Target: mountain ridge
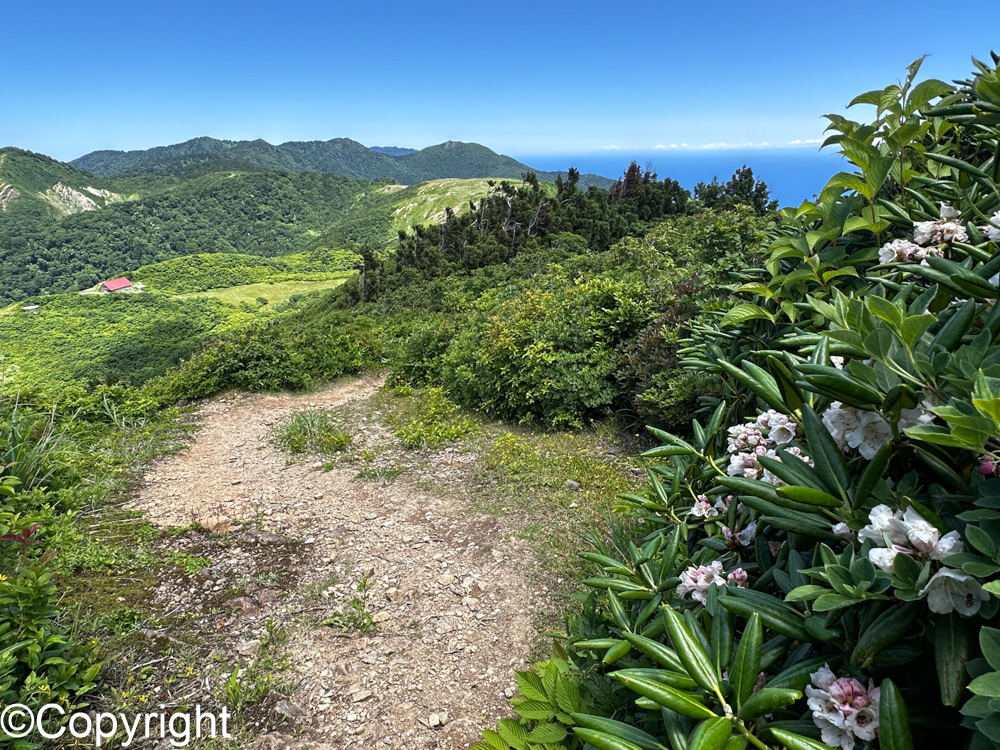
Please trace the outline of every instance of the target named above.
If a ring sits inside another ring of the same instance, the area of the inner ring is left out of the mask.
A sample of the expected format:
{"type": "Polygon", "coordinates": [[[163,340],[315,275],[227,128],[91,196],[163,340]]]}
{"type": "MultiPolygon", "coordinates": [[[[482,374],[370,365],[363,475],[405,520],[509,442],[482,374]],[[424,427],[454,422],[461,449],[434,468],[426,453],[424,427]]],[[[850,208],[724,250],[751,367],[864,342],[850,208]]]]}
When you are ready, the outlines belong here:
{"type": "MultiPolygon", "coordinates": [[[[389,179],[400,184],[413,184],[430,180],[453,178],[464,179],[481,178],[518,179],[526,172],[534,172],[541,181],[554,181],[558,175],[566,178],[566,172],[540,171],[480,144],[449,141],[419,150],[390,147],[368,147],[349,138],[336,138],[325,141],[290,141],[275,145],[261,139],[246,141],[232,141],[203,136],[177,144],[130,151],[102,150],[91,152],[69,162],[73,166],[101,177],[122,177],[153,173],[173,174],[178,170],[216,171],[231,168],[293,172],[318,172],[370,180],[389,179]]],[[[613,181],[601,175],[581,175],[580,186],[608,187],[613,181]]]]}

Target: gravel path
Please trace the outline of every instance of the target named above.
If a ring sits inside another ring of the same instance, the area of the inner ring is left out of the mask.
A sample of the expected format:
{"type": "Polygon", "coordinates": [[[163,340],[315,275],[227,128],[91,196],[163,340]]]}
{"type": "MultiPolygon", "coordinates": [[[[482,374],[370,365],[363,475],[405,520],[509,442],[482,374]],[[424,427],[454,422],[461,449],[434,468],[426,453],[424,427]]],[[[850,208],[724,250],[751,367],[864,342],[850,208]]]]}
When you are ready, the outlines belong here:
{"type": "MultiPolygon", "coordinates": [[[[253,549],[264,549],[270,537],[295,540],[296,556],[274,558],[283,583],[279,596],[266,589],[226,603],[235,618],[226,622],[234,653],[253,653],[245,634],[270,617],[290,629],[291,668],[284,674],[297,688],[277,709],[289,718],[280,731],[259,736],[249,748],[465,748],[510,710],[505,695],[515,686],[513,670],[523,668],[536,635],[531,614],[546,593],[531,583],[533,559],[527,544],[514,538],[502,519],[469,514],[464,488],[470,485],[476,456],[451,448],[430,455],[430,469],[419,478],[404,474],[389,485],[357,479],[357,466],[341,465],[323,472],[310,460],[288,465],[288,455],[268,443],[272,429],[301,409],[360,406],[380,388],[381,381],[368,377],[306,395],[236,395],[207,401],[196,415],[201,425],[188,449],[155,465],[147,474],[134,506],[159,526],[182,526],[197,522],[211,529],[249,536],[253,549]],[[360,580],[372,584],[366,607],[378,629],[367,633],[320,625],[323,620],[346,610],[360,580]]],[[[374,448],[393,438],[379,420],[357,417],[355,449],[374,448]]],[[[230,562],[228,576],[251,564],[236,554],[230,562]]]]}

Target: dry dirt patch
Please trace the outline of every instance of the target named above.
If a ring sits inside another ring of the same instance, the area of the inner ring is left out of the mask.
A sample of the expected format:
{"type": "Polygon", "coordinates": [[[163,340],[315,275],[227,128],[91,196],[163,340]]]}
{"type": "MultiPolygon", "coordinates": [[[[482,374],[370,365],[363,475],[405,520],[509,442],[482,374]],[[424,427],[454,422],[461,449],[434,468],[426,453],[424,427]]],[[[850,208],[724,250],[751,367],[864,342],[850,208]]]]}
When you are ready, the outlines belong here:
{"type": "MultiPolygon", "coordinates": [[[[339,408],[369,399],[382,383],[375,378],[362,378],[309,395],[231,395],[206,402],[197,414],[201,426],[188,449],[157,464],[147,474],[133,506],[159,526],[198,524],[217,531],[233,530],[233,538],[274,535],[295,545],[296,555],[275,557],[277,592],[253,588],[227,605],[226,627],[236,634],[229,646],[238,654],[252,653],[251,633],[270,617],[291,630],[291,666],[285,677],[296,686],[288,704],[278,704],[289,719],[281,731],[258,738],[255,748],[465,748],[509,709],[504,693],[514,687],[513,670],[523,669],[536,636],[532,613],[546,595],[531,584],[534,563],[529,547],[497,518],[468,514],[462,476],[476,458],[451,449],[432,457],[430,475],[440,466],[441,482],[428,484],[426,471],[418,478],[404,474],[389,485],[357,479],[357,467],[344,462],[325,472],[309,459],[289,465],[288,455],[269,442],[273,428],[305,408],[339,408]],[[350,610],[349,600],[362,597],[377,630],[362,633],[319,624],[350,610]],[[355,590],[365,580],[372,588],[363,596],[355,590]]],[[[385,426],[361,418],[349,427],[363,446],[386,438],[385,426]]],[[[224,581],[246,562],[212,571],[224,581]]],[[[255,554],[264,554],[267,544],[258,544],[255,554]]]]}

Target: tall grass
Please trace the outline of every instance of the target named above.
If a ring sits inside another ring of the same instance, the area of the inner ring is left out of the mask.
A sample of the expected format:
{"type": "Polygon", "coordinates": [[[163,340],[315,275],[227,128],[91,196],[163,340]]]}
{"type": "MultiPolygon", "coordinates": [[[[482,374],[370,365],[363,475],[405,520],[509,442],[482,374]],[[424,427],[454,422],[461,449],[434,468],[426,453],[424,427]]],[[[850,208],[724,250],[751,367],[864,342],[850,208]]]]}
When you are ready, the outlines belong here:
{"type": "Polygon", "coordinates": [[[70,458],[73,452],[67,433],[67,427],[57,426],[55,408],[48,412],[39,413],[21,401],[19,395],[14,397],[12,402],[5,403],[0,393],[0,476],[13,476],[19,481],[19,490],[25,491],[57,485],[60,477],[71,471],[70,458]]]}

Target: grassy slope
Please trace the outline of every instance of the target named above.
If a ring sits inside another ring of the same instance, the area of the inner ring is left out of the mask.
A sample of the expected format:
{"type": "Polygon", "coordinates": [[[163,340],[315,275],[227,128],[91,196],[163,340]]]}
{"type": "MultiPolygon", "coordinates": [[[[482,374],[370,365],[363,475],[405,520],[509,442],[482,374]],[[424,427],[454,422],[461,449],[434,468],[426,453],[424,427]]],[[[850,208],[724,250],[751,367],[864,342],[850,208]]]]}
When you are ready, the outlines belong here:
{"type": "Polygon", "coordinates": [[[180,299],[201,297],[215,299],[227,304],[237,306],[244,303],[256,305],[259,298],[267,300],[268,305],[277,305],[285,302],[295,295],[307,294],[331,289],[344,283],[345,279],[313,281],[275,281],[212,289],[179,296],[180,299]]]}

